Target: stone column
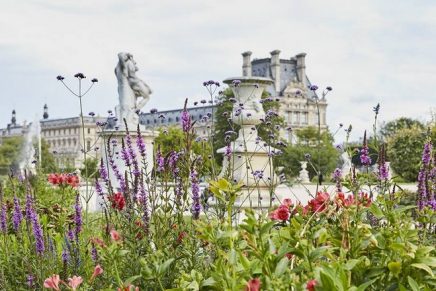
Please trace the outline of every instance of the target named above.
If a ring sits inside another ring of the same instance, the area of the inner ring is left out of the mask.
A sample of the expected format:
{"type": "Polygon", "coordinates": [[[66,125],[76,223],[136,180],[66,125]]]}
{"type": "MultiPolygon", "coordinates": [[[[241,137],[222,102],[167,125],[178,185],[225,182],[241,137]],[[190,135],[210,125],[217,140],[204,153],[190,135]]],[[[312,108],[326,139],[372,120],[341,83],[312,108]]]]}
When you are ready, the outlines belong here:
{"type": "MultiPolygon", "coordinates": [[[[224,157],[224,164],[221,176],[225,176],[230,170],[230,179],[240,183],[244,185],[242,193],[237,202],[241,207],[262,208],[267,208],[271,206],[272,189],[277,185],[277,180],[274,174],[271,153],[276,150],[270,146],[265,146],[263,141],[259,141],[256,126],[261,123],[261,119],[265,119],[265,113],[260,102],[263,91],[269,85],[273,83],[272,79],[257,77],[239,77],[237,78],[229,78],[223,81],[230,86],[237,101],[234,105],[234,110],[240,109],[240,104],[243,104],[243,109],[240,115],[233,115],[232,121],[236,124],[241,126],[236,140],[230,144],[231,154],[229,157],[224,157]]],[[[222,154],[226,153],[226,147],[218,150],[217,152],[222,154]]]]}
{"type": "Polygon", "coordinates": [[[251,51],[247,51],[243,53],[242,54],[243,58],[243,62],[242,71],[243,76],[247,77],[251,77],[252,76],[252,72],[251,57],[252,53],[251,51]]]}
{"type": "Polygon", "coordinates": [[[271,57],[271,69],[272,75],[274,82],[275,90],[278,94],[280,91],[280,77],[281,79],[280,72],[280,57],[279,59],[280,50],[275,50],[271,52],[270,51],[271,57]]]}
{"type": "MultiPolygon", "coordinates": [[[[107,129],[100,133],[101,141],[102,139],[101,150],[101,156],[107,168],[111,184],[115,192],[120,191],[120,187],[119,182],[114,174],[114,170],[110,167],[107,151],[107,147],[110,146],[110,150],[113,157],[114,163],[124,178],[124,174],[127,170],[129,178],[130,176],[129,171],[121,157],[122,143],[122,139],[126,144],[126,137],[127,135],[125,130],[119,130],[107,129]],[[115,140],[116,145],[114,148],[111,140],[115,140]]],[[[145,172],[150,173],[153,166],[153,147],[155,136],[157,138],[158,132],[149,130],[141,129],[141,133],[146,147],[146,165],[145,172]]],[[[144,165],[142,165],[141,157],[138,149],[136,145],[137,132],[134,128],[129,130],[132,141],[132,146],[135,152],[141,168],[143,169],[144,165]]]]}

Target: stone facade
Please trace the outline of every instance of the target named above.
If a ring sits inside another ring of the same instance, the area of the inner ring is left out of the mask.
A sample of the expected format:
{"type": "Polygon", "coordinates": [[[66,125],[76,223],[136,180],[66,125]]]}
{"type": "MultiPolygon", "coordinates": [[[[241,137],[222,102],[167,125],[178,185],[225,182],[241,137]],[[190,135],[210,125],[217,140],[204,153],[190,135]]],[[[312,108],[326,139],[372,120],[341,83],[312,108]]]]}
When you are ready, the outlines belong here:
{"type": "MultiPolygon", "coordinates": [[[[140,118],[140,123],[148,129],[156,129],[168,127],[173,126],[180,126],[181,124],[180,117],[183,109],[176,109],[174,110],[160,111],[156,113],[141,113],[140,118]]],[[[208,137],[211,133],[212,122],[211,118],[207,118],[208,115],[212,117],[214,110],[214,106],[209,105],[188,108],[187,109],[191,116],[192,120],[197,122],[194,125],[194,130],[197,135],[201,137],[208,137]]]]}
{"type": "MultiPolygon", "coordinates": [[[[270,58],[255,59],[251,60],[252,53],[248,51],[242,54],[243,58],[242,72],[244,76],[263,77],[273,79],[274,83],[267,87],[267,91],[271,96],[280,98],[280,108],[279,113],[284,119],[287,127],[297,130],[309,126],[318,126],[318,115],[320,119],[321,130],[327,130],[326,115],[326,111],[327,103],[326,99],[318,96],[316,92],[309,90],[309,88],[312,84],[306,74],[305,53],[301,53],[289,59],[279,59],[280,50],[273,50],[270,58]]],[[[283,129],[281,133],[282,137],[289,142],[294,142],[294,137],[290,131],[283,129]]]]}
{"type": "Polygon", "coordinates": [[[102,122],[106,121],[106,118],[84,116],[84,122],[85,146],[83,146],[83,135],[81,119],[80,117],[75,117],[59,119],[47,119],[41,120],[41,137],[48,143],[51,152],[53,152],[57,165],[61,168],[71,167],[76,168],[82,167],[83,159],[82,149],[85,148],[90,157],[100,158],[100,151],[95,149],[100,147],[100,142],[98,139],[97,122],[102,122]]]}
{"type": "Polygon", "coordinates": [[[14,109],[12,112],[11,123],[7,124],[6,128],[0,128],[0,144],[2,144],[3,140],[12,137],[21,137],[25,135],[29,130],[31,123],[24,122],[21,124],[17,123],[16,115],[16,111],[14,109]]]}

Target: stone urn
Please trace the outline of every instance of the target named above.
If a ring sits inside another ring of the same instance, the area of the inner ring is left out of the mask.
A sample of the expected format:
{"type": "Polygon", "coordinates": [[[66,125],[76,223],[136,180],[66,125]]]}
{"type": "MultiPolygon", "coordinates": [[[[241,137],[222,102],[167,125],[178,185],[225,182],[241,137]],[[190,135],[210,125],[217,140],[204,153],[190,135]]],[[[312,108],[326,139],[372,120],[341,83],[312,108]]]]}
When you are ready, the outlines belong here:
{"type": "Polygon", "coordinates": [[[227,83],[232,90],[235,98],[233,107],[232,120],[234,123],[240,126],[237,139],[227,147],[222,148],[217,151],[218,153],[225,154],[221,176],[230,176],[230,179],[243,185],[243,194],[239,200],[242,207],[265,208],[272,206],[273,189],[277,184],[278,180],[273,170],[272,155],[276,149],[267,145],[265,142],[259,139],[256,127],[265,119],[265,113],[262,106],[261,100],[262,94],[266,87],[274,82],[271,79],[259,77],[238,77],[236,78],[229,78],[223,81],[226,85],[227,83]]]}

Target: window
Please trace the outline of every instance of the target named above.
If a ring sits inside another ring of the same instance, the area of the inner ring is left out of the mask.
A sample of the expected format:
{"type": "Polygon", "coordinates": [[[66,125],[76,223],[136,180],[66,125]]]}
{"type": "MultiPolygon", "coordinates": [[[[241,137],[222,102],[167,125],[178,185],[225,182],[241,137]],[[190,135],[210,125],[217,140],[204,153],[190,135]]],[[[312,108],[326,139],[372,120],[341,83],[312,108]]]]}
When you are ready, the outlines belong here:
{"type": "Polygon", "coordinates": [[[176,117],[176,122],[179,122],[179,117],[176,117]]]}
{"type": "Polygon", "coordinates": [[[147,119],[146,123],[147,121],[147,124],[150,124],[150,120],[147,119]]]}
{"type": "Polygon", "coordinates": [[[88,134],[92,133],[91,132],[91,128],[88,128],[87,131],[88,134]]]}
{"type": "Polygon", "coordinates": [[[302,115],[302,124],[307,124],[308,122],[308,114],[307,112],[303,112],[302,115]]]}
{"type": "Polygon", "coordinates": [[[299,112],[292,112],[292,124],[298,124],[299,114],[299,112]]]}
{"type": "Polygon", "coordinates": [[[87,139],[86,146],[87,151],[90,151],[91,147],[91,142],[92,141],[88,140],[87,139]]]}

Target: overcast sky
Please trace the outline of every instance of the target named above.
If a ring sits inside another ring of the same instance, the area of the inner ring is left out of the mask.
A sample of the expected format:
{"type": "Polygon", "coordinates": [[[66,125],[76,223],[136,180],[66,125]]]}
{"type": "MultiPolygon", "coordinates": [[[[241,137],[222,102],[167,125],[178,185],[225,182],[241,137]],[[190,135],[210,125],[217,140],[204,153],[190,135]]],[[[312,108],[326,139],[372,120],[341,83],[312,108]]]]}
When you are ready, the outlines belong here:
{"type": "Polygon", "coordinates": [[[254,58],[269,57],[269,52],[275,49],[281,50],[281,58],[288,58],[300,52],[306,52],[306,72],[312,82],[320,87],[332,86],[333,90],[328,97],[327,121],[333,131],[339,123],[354,125],[354,140],[363,134],[363,130],[372,128],[372,107],[381,102],[380,120],[389,120],[403,115],[424,120],[430,120],[430,111],[436,107],[436,98],[433,87],[436,83],[436,1],[291,1],[223,0],[219,1],[191,0],[170,1],[112,0],[99,1],[87,0],[62,1],[56,0],[0,0],[0,129],[9,122],[12,109],[16,109],[18,122],[31,121],[41,117],[44,103],[48,104],[50,117],[68,117],[79,114],[78,100],[67,92],[55,78],[58,74],[64,75],[68,84],[75,85],[73,75],[78,72],[99,79],[99,83],[84,99],[85,112],[94,111],[103,115],[117,104],[117,83],[113,72],[119,51],[127,51],[133,54],[140,70],[137,75],[147,82],[154,92],[145,110],[155,107],[162,110],[180,108],[184,99],[199,100],[207,95],[201,82],[211,79],[221,81],[227,77],[241,75],[242,51],[251,50],[254,58]]]}

